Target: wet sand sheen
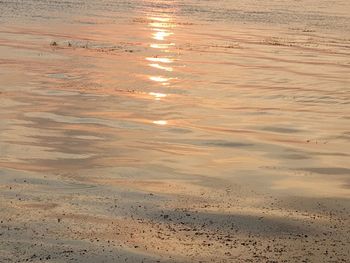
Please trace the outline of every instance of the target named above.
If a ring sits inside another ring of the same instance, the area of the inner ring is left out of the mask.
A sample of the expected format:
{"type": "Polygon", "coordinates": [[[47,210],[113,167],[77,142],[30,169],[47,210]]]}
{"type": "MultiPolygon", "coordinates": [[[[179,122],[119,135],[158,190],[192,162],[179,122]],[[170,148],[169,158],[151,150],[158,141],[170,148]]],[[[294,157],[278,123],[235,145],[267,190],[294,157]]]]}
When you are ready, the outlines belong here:
{"type": "Polygon", "coordinates": [[[350,32],[347,12],[349,5],[346,1],[330,6],[325,0],[304,10],[290,3],[280,3],[280,10],[267,2],[257,9],[253,2],[233,5],[222,0],[226,13],[208,1],[202,2],[193,0],[185,3],[178,1],[141,1],[137,4],[126,1],[93,3],[75,1],[63,3],[27,3],[13,11],[10,0],[0,4],[4,14],[0,21],[0,187],[1,200],[0,262],[42,261],[57,262],[156,262],[343,262],[349,261],[349,184],[349,129],[350,40],[343,36],[350,32]]]}

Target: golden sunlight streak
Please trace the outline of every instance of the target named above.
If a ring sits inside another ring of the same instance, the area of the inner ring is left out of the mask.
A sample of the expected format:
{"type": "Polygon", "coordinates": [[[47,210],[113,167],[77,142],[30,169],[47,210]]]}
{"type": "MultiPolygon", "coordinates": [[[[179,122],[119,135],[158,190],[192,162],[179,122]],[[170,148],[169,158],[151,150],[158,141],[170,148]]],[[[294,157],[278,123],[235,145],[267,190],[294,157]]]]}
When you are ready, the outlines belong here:
{"type": "Polygon", "coordinates": [[[162,41],[166,39],[165,38],[173,34],[173,33],[165,31],[158,31],[152,34],[153,38],[153,39],[162,41]]]}
{"type": "Polygon", "coordinates": [[[167,94],[154,92],[150,92],[149,95],[153,96],[155,100],[161,100],[159,99],[163,98],[167,97],[167,94]]]}
{"type": "Polygon", "coordinates": [[[158,28],[172,28],[176,26],[174,24],[166,23],[153,22],[149,23],[150,28],[151,27],[158,28]]]}
{"type": "Polygon", "coordinates": [[[171,72],[172,70],[173,72],[173,68],[172,67],[168,67],[162,66],[160,64],[152,63],[154,64],[149,64],[150,67],[151,65],[151,67],[167,71],[171,72]]]}
{"type": "Polygon", "coordinates": [[[159,125],[167,125],[168,123],[168,121],[164,120],[156,120],[158,121],[153,121],[154,124],[159,125]]]}
{"type": "Polygon", "coordinates": [[[170,80],[170,78],[167,78],[159,76],[150,76],[149,79],[156,82],[166,82],[170,80]]]}
{"type": "Polygon", "coordinates": [[[154,43],[150,44],[151,49],[152,48],[159,49],[166,49],[170,47],[175,45],[175,43],[163,44],[159,44],[154,43]]]}
{"type": "Polygon", "coordinates": [[[168,22],[172,19],[169,18],[163,17],[149,17],[149,21],[150,20],[161,22],[168,22]]]}
{"type": "Polygon", "coordinates": [[[165,57],[147,57],[146,60],[153,62],[165,63],[169,63],[169,64],[174,62],[174,59],[165,57]]]}

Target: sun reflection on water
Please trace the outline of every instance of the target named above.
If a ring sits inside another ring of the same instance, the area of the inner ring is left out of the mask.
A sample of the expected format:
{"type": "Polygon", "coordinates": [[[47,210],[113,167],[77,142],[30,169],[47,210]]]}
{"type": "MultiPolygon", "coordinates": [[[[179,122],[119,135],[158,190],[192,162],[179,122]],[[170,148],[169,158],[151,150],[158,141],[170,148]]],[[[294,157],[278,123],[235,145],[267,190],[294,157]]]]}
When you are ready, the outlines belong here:
{"type": "Polygon", "coordinates": [[[161,44],[155,43],[151,43],[150,46],[151,48],[160,49],[166,49],[172,46],[175,46],[175,43],[161,44]]]}
{"type": "Polygon", "coordinates": [[[174,34],[170,32],[165,30],[159,30],[157,29],[155,33],[152,34],[153,38],[153,39],[163,41],[167,38],[165,37],[168,37],[174,34]]]}
{"type": "MultiPolygon", "coordinates": [[[[171,89],[170,82],[174,79],[178,79],[173,75],[169,74],[174,71],[173,67],[168,64],[174,63],[174,58],[170,55],[174,49],[176,44],[173,40],[174,33],[172,28],[175,28],[175,23],[173,23],[171,17],[155,16],[148,17],[149,22],[148,25],[151,31],[150,33],[150,37],[152,41],[149,45],[152,49],[158,50],[159,54],[155,56],[151,57],[146,57],[145,60],[150,62],[148,66],[156,70],[160,70],[164,73],[158,75],[156,74],[147,76],[150,80],[164,88],[166,86],[171,89]],[[163,56],[164,52],[168,55],[163,56]]],[[[165,92],[149,92],[149,94],[154,100],[159,101],[164,98],[168,96],[165,92]]],[[[151,123],[163,126],[168,124],[168,120],[155,120],[151,123]]]]}
{"type": "Polygon", "coordinates": [[[168,17],[149,17],[150,20],[162,22],[169,22],[171,19],[168,17]]]}
{"type": "Polygon", "coordinates": [[[167,97],[168,95],[164,93],[156,92],[150,92],[149,95],[153,97],[156,101],[159,101],[163,98],[167,97]]]}
{"type": "Polygon", "coordinates": [[[156,82],[162,82],[160,83],[167,82],[172,78],[168,78],[160,76],[150,76],[149,79],[156,82]]]}
{"type": "Polygon", "coordinates": [[[158,125],[162,125],[163,126],[168,124],[168,121],[164,120],[156,120],[158,121],[153,121],[154,124],[158,125]]]}
{"type": "Polygon", "coordinates": [[[175,61],[171,58],[163,57],[146,57],[146,60],[153,62],[156,62],[169,64],[174,62],[175,61]]]}
{"type": "Polygon", "coordinates": [[[150,92],[149,95],[153,96],[157,99],[160,99],[168,96],[166,95],[168,94],[156,92],[150,92]]]}
{"type": "Polygon", "coordinates": [[[154,64],[149,64],[150,67],[151,65],[151,67],[167,71],[171,72],[172,70],[173,72],[173,68],[171,67],[166,67],[159,64],[153,63],[154,64]]]}
{"type": "Polygon", "coordinates": [[[150,25],[149,26],[156,28],[174,28],[175,26],[174,24],[170,23],[153,22],[152,22],[148,24],[150,25]]]}

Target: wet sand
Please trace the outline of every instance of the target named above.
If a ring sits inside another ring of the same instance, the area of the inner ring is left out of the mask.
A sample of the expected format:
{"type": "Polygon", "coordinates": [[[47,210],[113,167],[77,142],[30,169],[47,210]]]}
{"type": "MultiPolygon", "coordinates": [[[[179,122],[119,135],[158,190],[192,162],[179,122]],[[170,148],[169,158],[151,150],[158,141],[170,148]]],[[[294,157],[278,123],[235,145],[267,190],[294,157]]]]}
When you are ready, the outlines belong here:
{"type": "Polygon", "coordinates": [[[346,1],[278,1],[233,3],[229,1],[99,1],[26,1],[20,3],[4,0],[0,7],[0,262],[348,262],[350,258],[350,165],[350,105],[350,4],[346,1]]]}

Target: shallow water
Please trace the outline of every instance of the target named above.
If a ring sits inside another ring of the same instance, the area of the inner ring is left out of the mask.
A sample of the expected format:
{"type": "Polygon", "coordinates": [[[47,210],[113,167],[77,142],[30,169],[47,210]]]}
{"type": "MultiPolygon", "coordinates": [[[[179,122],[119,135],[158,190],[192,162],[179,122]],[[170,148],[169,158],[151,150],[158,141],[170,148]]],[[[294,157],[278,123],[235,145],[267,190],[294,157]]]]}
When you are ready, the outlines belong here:
{"type": "Polygon", "coordinates": [[[257,1],[245,1],[239,4],[226,1],[125,1],[1,1],[0,6],[0,170],[2,178],[9,178],[13,170],[32,176],[32,172],[67,178],[83,183],[93,177],[110,178],[161,179],[203,179],[202,183],[211,179],[296,195],[342,197],[349,197],[350,173],[349,158],[350,150],[350,48],[349,1],[337,1],[337,5],[326,1],[306,1],[310,6],[299,6],[297,2],[279,1],[279,5],[267,2],[257,10],[254,6],[257,1]]]}

